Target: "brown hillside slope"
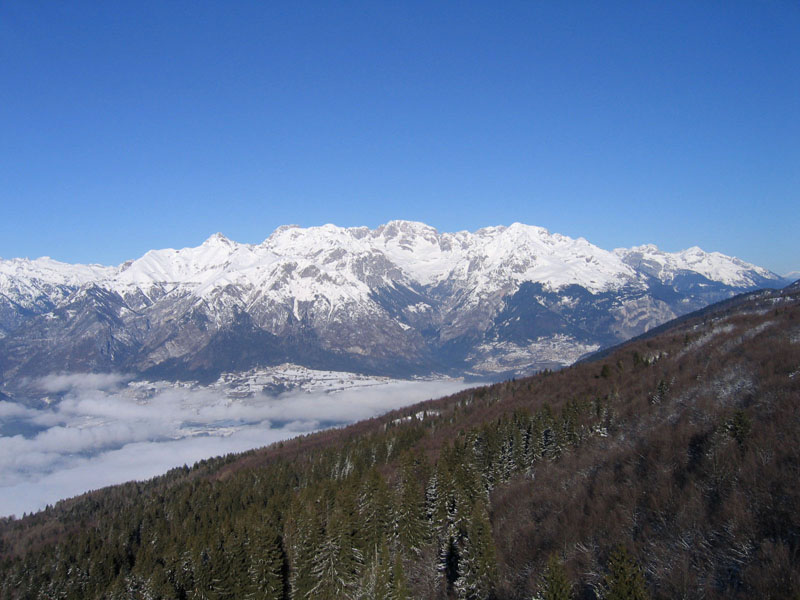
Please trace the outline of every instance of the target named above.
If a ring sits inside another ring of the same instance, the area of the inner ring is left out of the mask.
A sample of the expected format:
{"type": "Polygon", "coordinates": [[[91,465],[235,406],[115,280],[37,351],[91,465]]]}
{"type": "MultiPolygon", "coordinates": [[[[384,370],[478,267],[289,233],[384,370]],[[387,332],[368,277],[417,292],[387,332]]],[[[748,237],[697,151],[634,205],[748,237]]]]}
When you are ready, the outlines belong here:
{"type": "Polygon", "coordinates": [[[394,598],[529,598],[545,585],[548,559],[562,566],[576,597],[593,598],[612,590],[613,553],[624,547],[652,598],[797,597],[800,587],[800,292],[787,290],[746,295],[676,324],[654,337],[628,343],[600,359],[556,372],[468,391],[379,418],[240,455],[205,461],[146,483],[118,486],[66,501],[40,514],[0,524],[0,596],[4,598],[69,597],[81,598],[376,597],[379,588],[394,598]],[[256,557],[275,556],[271,572],[256,557]]]}

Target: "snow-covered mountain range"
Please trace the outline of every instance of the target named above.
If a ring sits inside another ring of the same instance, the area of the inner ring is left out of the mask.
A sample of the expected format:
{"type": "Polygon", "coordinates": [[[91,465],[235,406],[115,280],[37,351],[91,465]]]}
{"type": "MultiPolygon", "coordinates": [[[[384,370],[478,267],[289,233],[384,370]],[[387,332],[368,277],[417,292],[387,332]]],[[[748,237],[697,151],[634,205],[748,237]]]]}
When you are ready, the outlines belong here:
{"type": "Polygon", "coordinates": [[[669,254],[651,245],[611,251],[537,227],[519,224],[446,234],[421,223],[394,220],[377,229],[281,226],[260,245],[239,244],[217,233],[196,248],[156,250],[116,267],[64,264],[48,258],[0,260],[0,376],[7,387],[25,377],[65,371],[126,372],[146,377],[212,379],[219,374],[290,362],[308,367],[398,376],[440,373],[488,376],[515,374],[569,363],[588,352],[642,332],[669,319],[730,295],[758,287],[780,287],[785,281],[770,271],[730,257],[696,248],[669,254]]]}

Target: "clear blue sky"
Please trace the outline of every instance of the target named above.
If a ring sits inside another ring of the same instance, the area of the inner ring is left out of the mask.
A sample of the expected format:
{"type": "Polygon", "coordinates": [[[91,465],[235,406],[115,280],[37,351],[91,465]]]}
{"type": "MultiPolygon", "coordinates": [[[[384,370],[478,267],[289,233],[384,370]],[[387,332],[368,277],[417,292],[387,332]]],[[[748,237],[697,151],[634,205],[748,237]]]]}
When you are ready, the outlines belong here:
{"type": "Polygon", "coordinates": [[[49,255],[64,261],[115,264],[154,248],[197,245],[217,230],[240,242],[260,242],[280,224],[372,226],[397,218],[424,221],[446,232],[523,221],[609,248],[652,242],[669,251],[694,245],[731,254],[782,273],[800,268],[800,6],[797,0],[576,2],[246,2],[242,1],[0,2],[0,257],[49,255]]]}

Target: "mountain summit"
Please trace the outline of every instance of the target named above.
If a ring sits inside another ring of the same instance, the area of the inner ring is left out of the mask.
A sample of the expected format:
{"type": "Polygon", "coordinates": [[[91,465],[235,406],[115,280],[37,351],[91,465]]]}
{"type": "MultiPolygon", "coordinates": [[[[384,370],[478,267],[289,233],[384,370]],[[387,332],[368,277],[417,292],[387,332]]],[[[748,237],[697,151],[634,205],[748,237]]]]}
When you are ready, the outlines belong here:
{"type": "Polygon", "coordinates": [[[0,260],[0,373],[7,384],[20,378],[62,371],[117,371],[169,378],[209,379],[219,374],[289,361],[312,367],[407,376],[437,372],[484,377],[517,374],[571,363],[582,355],[640,333],[671,318],[749,289],[781,286],[785,281],[767,270],[724,255],[695,248],[668,254],[651,245],[608,251],[587,242],[519,223],[446,234],[420,222],[392,221],[377,228],[279,226],[261,245],[239,244],[217,233],[195,248],[154,250],[117,267],[63,264],[48,258],[0,260]]]}

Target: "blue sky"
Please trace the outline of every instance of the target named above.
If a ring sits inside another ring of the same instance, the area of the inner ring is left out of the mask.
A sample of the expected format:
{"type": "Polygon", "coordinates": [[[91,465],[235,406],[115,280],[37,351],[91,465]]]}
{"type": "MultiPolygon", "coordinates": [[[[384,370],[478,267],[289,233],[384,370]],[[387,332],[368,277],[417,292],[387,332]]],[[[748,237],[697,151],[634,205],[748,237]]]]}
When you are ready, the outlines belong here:
{"type": "Polygon", "coordinates": [[[62,261],[116,264],[153,248],[195,246],[217,230],[240,242],[260,242],[280,224],[372,226],[397,218],[423,221],[445,232],[522,221],[611,248],[651,242],[669,251],[695,245],[733,255],[783,273],[800,268],[800,4],[792,0],[637,2],[147,2],[132,2],[0,2],[0,257],[49,255],[62,261]]]}

